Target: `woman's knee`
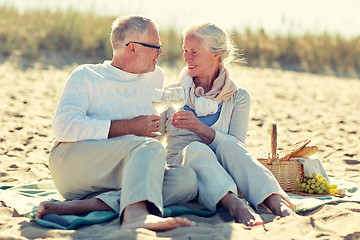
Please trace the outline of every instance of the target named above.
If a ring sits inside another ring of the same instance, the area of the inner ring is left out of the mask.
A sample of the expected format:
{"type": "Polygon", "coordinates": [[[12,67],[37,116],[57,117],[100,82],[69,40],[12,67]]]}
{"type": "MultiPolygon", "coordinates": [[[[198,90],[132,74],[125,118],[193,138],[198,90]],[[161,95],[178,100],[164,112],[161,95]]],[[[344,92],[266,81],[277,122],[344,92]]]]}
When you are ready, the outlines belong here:
{"type": "Polygon", "coordinates": [[[249,152],[248,151],[243,143],[237,140],[229,138],[224,140],[219,143],[216,149],[216,154],[221,154],[225,153],[236,152],[236,154],[241,154],[241,153],[245,154],[249,152]]]}
{"type": "Polygon", "coordinates": [[[182,164],[186,166],[190,166],[193,164],[192,163],[211,158],[216,159],[216,157],[214,153],[209,146],[203,143],[199,142],[192,142],[183,149],[182,155],[183,157],[182,164]]]}
{"type": "Polygon", "coordinates": [[[206,144],[199,142],[195,141],[191,143],[186,146],[183,151],[186,152],[191,152],[189,153],[196,151],[204,149],[210,149],[206,144]]]}
{"type": "Polygon", "coordinates": [[[227,166],[232,164],[234,163],[239,164],[245,167],[249,164],[255,163],[256,165],[257,160],[251,153],[244,145],[242,142],[231,139],[228,139],[223,141],[217,146],[216,151],[216,155],[219,160],[219,161],[223,166],[227,166]]]}

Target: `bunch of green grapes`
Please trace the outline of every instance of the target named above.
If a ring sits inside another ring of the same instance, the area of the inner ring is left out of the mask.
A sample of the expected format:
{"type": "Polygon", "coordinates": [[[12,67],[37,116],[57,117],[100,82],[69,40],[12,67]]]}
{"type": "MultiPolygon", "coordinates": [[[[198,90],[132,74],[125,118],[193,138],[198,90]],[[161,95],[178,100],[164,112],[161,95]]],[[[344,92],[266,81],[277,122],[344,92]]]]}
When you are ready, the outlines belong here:
{"type": "Polygon", "coordinates": [[[334,195],[335,194],[339,194],[338,188],[337,190],[337,185],[328,183],[326,178],[325,178],[320,174],[312,173],[312,177],[305,175],[305,177],[301,178],[297,178],[296,181],[297,190],[301,192],[304,192],[312,194],[330,194],[334,195]]]}

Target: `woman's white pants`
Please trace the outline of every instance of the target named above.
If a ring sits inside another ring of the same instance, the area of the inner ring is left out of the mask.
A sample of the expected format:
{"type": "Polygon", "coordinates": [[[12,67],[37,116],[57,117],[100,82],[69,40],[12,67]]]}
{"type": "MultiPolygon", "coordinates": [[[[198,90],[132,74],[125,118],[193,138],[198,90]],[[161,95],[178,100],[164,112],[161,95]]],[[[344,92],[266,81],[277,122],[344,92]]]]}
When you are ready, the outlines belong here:
{"type": "Polygon", "coordinates": [[[207,208],[211,210],[215,210],[220,200],[229,192],[237,193],[237,189],[245,199],[257,209],[259,205],[268,197],[273,194],[279,194],[285,201],[291,205],[289,197],[280,186],[273,174],[252,155],[241,142],[231,139],[227,139],[218,144],[215,152],[208,146],[199,142],[193,142],[186,147],[178,157],[182,157],[182,164],[191,167],[197,175],[199,192],[199,202],[207,208]]]}

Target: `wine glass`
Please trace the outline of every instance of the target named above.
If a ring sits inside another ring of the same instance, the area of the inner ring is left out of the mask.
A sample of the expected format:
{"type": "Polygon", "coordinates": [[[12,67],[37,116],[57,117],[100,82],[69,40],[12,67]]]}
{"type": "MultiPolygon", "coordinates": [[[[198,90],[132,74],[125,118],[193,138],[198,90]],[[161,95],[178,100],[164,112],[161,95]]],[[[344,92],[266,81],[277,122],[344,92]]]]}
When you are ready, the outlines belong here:
{"type": "MultiPolygon", "coordinates": [[[[170,106],[168,100],[169,93],[167,90],[155,88],[152,97],[152,101],[151,103],[152,107],[157,114],[160,114],[167,110],[169,107],[170,106]]],[[[152,132],[155,134],[159,136],[162,134],[159,132],[152,132]]]]}
{"type": "Polygon", "coordinates": [[[169,104],[168,99],[167,99],[169,94],[167,90],[155,88],[152,97],[152,107],[158,115],[162,113],[168,109],[170,105],[169,104]]]}
{"type": "Polygon", "coordinates": [[[168,90],[170,93],[169,100],[168,98],[169,103],[171,106],[175,111],[175,112],[178,111],[185,106],[186,100],[186,96],[185,89],[182,87],[170,87],[172,88],[168,88],[168,90]]]}
{"type": "MultiPolygon", "coordinates": [[[[168,90],[170,93],[168,100],[170,105],[175,111],[176,112],[178,111],[185,106],[186,100],[186,96],[185,89],[182,87],[171,87],[173,88],[168,88],[168,90]]],[[[179,131],[179,128],[176,128],[176,131],[179,131]]]]}

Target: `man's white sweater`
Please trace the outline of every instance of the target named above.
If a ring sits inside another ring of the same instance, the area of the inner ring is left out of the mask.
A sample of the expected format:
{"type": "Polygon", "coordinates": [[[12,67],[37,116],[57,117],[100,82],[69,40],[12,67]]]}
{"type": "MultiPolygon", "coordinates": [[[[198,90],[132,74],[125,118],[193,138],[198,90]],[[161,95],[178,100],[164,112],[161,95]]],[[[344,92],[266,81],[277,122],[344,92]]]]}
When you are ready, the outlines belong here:
{"type": "Polygon", "coordinates": [[[111,120],[124,119],[129,119],[137,116],[144,115],[154,114],[151,104],[152,93],[155,88],[162,88],[164,77],[164,72],[160,67],[156,67],[154,72],[143,74],[134,74],[125,72],[111,65],[109,61],[106,61],[102,64],[87,64],[77,67],[71,74],[68,79],[64,89],[55,114],[52,121],[52,126],[55,133],[56,140],[59,142],[70,142],[94,139],[107,139],[109,131],[111,120]]]}

